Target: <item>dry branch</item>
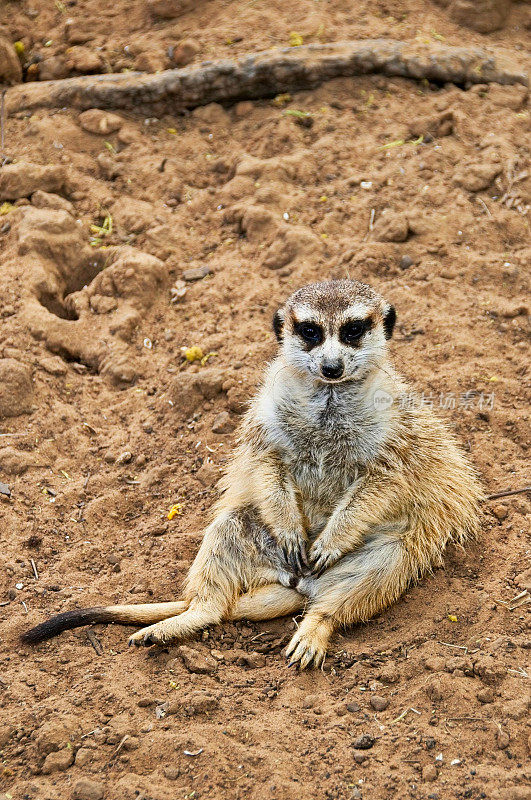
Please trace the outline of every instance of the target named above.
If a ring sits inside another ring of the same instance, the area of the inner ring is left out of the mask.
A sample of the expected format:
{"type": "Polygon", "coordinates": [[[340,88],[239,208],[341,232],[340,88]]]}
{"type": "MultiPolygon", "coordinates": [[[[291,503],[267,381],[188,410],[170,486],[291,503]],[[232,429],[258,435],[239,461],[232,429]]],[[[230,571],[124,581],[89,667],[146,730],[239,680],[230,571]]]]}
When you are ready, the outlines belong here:
{"type": "Polygon", "coordinates": [[[6,98],[10,112],[27,109],[73,107],[81,110],[91,108],[133,110],[143,113],[174,113],[210,103],[271,97],[277,94],[311,88],[331,79],[377,73],[388,76],[424,80],[439,84],[452,83],[462,86],[480,83],[520,84],[529,85],[526,73],[499,65],[494,58],[483,50],[450,47],[436,43],[425,45],[384,39],[370,40],[363,40],[321,45],[314,44],[291,48],[274,49],[231,60],[204,62],[196,66],[153,74],[134,73],[87,76],[54,81],[21,84],[9,89],[6,98]]]}

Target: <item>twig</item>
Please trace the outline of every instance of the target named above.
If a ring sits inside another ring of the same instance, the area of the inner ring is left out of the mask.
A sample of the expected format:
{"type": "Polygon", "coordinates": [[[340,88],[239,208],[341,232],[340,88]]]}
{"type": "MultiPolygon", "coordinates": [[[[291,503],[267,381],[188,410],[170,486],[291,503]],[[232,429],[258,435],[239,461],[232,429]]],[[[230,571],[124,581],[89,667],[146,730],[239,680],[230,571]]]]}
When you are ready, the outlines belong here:
{"type": "Polygon", "coordinates": [[[442,645],[457,649],[461,649],[465,651],[465,656],[468,652],[468,647],[464,646],[455,645],[453,644],[440,641],[438,643],[442,645]]]}
{"type": "Polygon", "coordinates": [[[129,736],[128,734],[125,734],[114,751],[111,755],[109,759],[109,762],[113,761],[119,753],[123,747],[124,743],[128,740],[129,736]]]}
{"type": "Polygon", "coordinates": [[[524,605],[531,603],[531,596],[527,595],[517,603],[512,602],[509,608],[510,612],[524,605]]]}
{"type": "Polygon", "coordinates": [[[528,591],[529,590],[525,589],[524,590],[514,597],[510,602],[510,604],[513,604],[518,601],[524,598],[528,595],[528,591]]]}
{"type": "Polygon", "coordinates": [[[514,674],[518,675],[521,677],[528,678],[529,676],[527,672],[522,668],[515,669],[509,668],[508,667],[507,671],[514,674]]]}
{"type": "Polygon", "coordinates": [[[484,200],[480,197],[476,195],[476,199],[479,204],[483,207],[486,213],[489,217],[493,217],[487,205],[484,200]]]}
{"type": "Polygon", "coordinates": [[[3,162],[4,157],[5,135],[5,97],[7,89],[3,88],[1,91],[0,104],[0,147],[2,159],[3,162]]]}
{"type": "Polygon", "coordinates": [[[140,112],[167,113],[171,106],[172,114],[214,102],[228,102],[238,99],[252,99],[272,97],[280,93],[312,88],[332,79],[372,74],[429,81],[441,85],[452,83],[462,86],[481,83],[529,84],[526,73],[504,69],[502,64],[498,65],[491,54],[477,48],[452,47],[438,43],[417,44],[389,39],[367,39],[324,44],[313,44],[252,53],[233,60],[223,59],[180,69],[166,70],[156,74],[134,73],[110,74],[77,77],[37,84],[26,83],[10,88],[6,96],[9,112],[42,107],[106,108],[134,110],[140,112]]]}
{"type": "Polygon", "coordinates": [[[403,719],[404,719],[407,714],[411,711],[419,715],[422,713],[412,707],[408,707],[397,717],[392,720],[387,724],[391,725],[394,724],[403,719]]]}
{"type": "Polygon", "coordinates": [[[527,492],[531,492],[531,486],[527,486],[519,489],[511,490],[506,490],[502,491],[492,494],[486,496],[485,499],[487,501],[504,497],[511,496],[527,492]]]}
{"type": "Polygon", "coordinates": [[[39,575],[36,564],[34,560],[35,559],[30,559],[30,561],[32,568],[34,574],[35,580],[39,580],[39,575]]]}
{"type": "Polygon", "coordinates": [[[95,651],[98,656],[103,655],[103,648],[99,640],[90,628],[86,630],[86,635],[89,642],[95,651]]]}
{"type": "Polygon", "coordinates": [[[372,208],[371,211],[369,220],[368,229],[363,241],[365,241],[369,238],[370,234],[372,231],[374,226],[375,210],[376,209],[372,208]]]}

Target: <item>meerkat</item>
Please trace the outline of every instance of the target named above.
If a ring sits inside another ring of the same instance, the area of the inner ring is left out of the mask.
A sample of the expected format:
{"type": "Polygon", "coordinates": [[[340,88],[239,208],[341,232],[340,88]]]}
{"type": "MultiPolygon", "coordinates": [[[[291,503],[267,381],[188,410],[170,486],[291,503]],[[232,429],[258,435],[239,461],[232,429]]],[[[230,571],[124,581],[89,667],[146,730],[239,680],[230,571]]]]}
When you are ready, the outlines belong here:
{"type": "Polygon", "coordinates": [[[389,363],[388,346],[396,320],[395,308],[369,286],[349,279],[310,284],[293,293],[274,316],[273,325],[279,348],[241,425],[237,447],[220,485],[220,496],[199,550],[186,579],[182,601],[76,610],[60,614],[25,633],[22,640],[35,643],[72,627],[97,622],[149,624],[129,637],[130,645],[169,645],[224,620],[263,620],[303,611],[302,619],[286,651],[290,664],[322,666],[332,634],[339,628],[365,622],[397,600],[407,587],[440,563],[450,541],[460,545],[477,534],[482,489],[474,470],[443,422],[425,404],[410,401],[414,394],[389,363]]]}

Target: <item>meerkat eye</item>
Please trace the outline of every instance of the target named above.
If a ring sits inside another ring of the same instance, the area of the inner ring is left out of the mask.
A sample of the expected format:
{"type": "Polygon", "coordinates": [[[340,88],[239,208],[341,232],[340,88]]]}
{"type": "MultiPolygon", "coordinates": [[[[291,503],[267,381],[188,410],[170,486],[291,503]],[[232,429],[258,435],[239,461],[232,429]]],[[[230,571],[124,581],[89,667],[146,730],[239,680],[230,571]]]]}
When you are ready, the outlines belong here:
{"type": "Polygon", "coordinates": [[[323,338],[322,328],[317,324],[309,322],[303,322],[301,323],[296,323],[295,328],[295,332],[307,343],[315,345],[320,343],[323,338]]]}
{"type": "Polygon", "coordinates": [[[342,342],[348,345],[356,344],[364,333],[367,327],[364,320],[353,320],[346,323],[341,327],[340,334],[340,338],[342,342]]]}

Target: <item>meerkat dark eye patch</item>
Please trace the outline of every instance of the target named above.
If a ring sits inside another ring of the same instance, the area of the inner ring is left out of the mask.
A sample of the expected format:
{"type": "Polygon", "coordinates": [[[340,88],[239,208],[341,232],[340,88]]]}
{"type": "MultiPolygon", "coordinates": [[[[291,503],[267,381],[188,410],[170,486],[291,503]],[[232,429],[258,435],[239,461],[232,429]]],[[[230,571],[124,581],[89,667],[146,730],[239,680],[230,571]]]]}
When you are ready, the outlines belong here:
{"type": "Polygon", "coordinates": [[[282,334],[284,321],[283,316],[279,309],[274,315],[273,320],[273,330],[278,341],[280,342],[282,338],[282,334]]]}
{"type": "Polygon", "coordinates": [[[349,346],[356,346],[359,342],[366,331],[370,329],[371,325],[371,319],[360,319],[356,320],[351,320],[345,323],[340,329],[340,341],[349,346]]]}
{"type": "Polygon", "coordinates": [[[383,323],[385,338],[389,340],[392,336],[394,328],[396,321],[396,311],[393,305],[389,305],[384,315],[383,323]]]}
{"type": "Polygon", "coordinates": [[[313,347],[319,344],[323,341],[324,336],[322,327],[316,323],[310,322],[294,322],[294,332],[303,339],[304,342],[313,347]]]}

